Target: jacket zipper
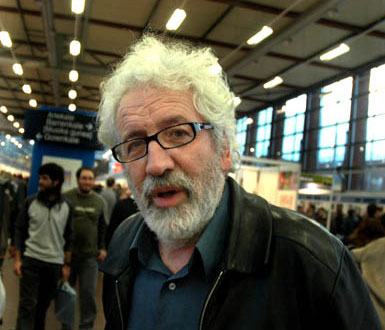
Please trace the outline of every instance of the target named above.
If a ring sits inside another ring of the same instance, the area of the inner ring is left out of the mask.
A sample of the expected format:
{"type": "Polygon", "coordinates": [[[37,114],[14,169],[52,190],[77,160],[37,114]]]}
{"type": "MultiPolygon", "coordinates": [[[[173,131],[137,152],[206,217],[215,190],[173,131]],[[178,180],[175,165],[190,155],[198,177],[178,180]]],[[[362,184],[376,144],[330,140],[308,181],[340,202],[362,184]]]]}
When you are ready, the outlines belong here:
{"type": "Polygon", "coordinates": [[[219,274],[208,296],[205,302],[202,313],[200,321],[200,325],[199,329],[202,330],[203,328],[203,322],[207,308],[208,305],[210,300],[220,281],[224,273],[223,269],[219,274]]]}
{"type": "Polygon", "coordinates": [[[119,289],[118,284],[119,286],[119,280],[115,280],[115,291],[118,307],[122,330],[124,330],[123,316],[121,307],[121,303],[119,293],[119,289]]]}

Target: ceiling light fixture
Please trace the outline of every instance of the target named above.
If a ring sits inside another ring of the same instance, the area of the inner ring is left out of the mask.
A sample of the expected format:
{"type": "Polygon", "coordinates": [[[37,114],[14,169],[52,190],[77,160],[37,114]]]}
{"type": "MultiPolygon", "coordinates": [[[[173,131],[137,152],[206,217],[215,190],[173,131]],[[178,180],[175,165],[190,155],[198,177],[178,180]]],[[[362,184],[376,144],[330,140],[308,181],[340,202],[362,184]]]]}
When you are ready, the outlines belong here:
{"type": "Polygon", "coordinates": [[[22,87],[23,92],[27,94],[31,94],[32,92],[31,86],[28,84],[24,84],[22,87]]]}
{"type": "Polygon", "coordinates": [[[277,86],[283,82],[283,79],[281,77],[277,76],[275,77],[271,80],[265,83],[263,86],[265,89],[273,88],[277,86]]]}
{"type": "Polygon", "coordinates": [[[254,122],[253,118],[250,117],[246,119],[246,124],[249,125],[253,123],[254,122]]]}
{"type": "Polygon", "coordinates": [[[10,134],[6,134],[5,136],[7,140],[10,140],[11,139],[11,135],[10,134]]]}
{"type": "Polygon", "coordinates": [[[68,96],[71,100],[72,98],[72,100],[77,98],[77,91],[73,89],[71,89],[70,91],[69,89],[68,96]]]}
{"type": "Polygon", "coordinates": [[[38,104],[37,103],[36,99],[30,99],[29,101],[29,105],[34,108],[36,108],[38,104]]]}
{"type": "Polygon", "coordinates": [[[220,63],[215,63],[217,64],[214,64],[209,67],[209,71],[212,75],[216,75],[221,73],[222,71],[222,67],[218,64],[220,63]]]}
{"type": "Polygon", "coordinates": [[[76,14],[82,14],[84,12],[85,4],[85,0],[72,0],[71,3],[71,11],[76,14]]]}
{"type": "Polygon", "coordinates": [[[23,69],[21,64],[19,63],[14,63],[12,67],[13,70],[15,74],[19,75],[23,75],[23,69]]]}
{"type": "Polygon", "coordinates": [[[3,46],[9,48],[13,47],[12,46],[12,41],[8,32],[6,31],[1,31],[0,34],[0,40],[3,46]]]}
{"type": "Polygon", "coordinates": [[[76,82],[78,80],[79,76],[79,74],[77,70],[71,70],[69,73],[69,80],[73,82],[76,82]]]}
{"type": "Polygon", "coordinates": [[[328,61],[340,56],[350,51],[350,47],[346,44],[345,43],[341,43],[339,46],[321,55],[320,58],[321,61],[328,61]]]}
{"type": "Polygon", "coordinates": [[[259,43],[268,37],[272,34],[273,34],[273,30],[271,27],[267,26],[263,26],[262,29],[247,40],[247,44],[251,45],[255,45],[259,43]]]}
{"type": "Polygon", "coordinates": [[[8,121],[13,122],[14,120],[14,116],[12,115],[8,115],[7,117],[8,121]]]}
{"type": "Polygon", "coordinates": [[[30,145],[34,145],[35,143],[35,141],[31,139],[29,142],[30,145]]]}
{"type": "Polygon", "coordinates": [[[240,104],[241,104],[242,101],[240,97],[234,97],[233,102],[235,107],[236,107],[240,104]]]}
{"type": "Polygon", "coordinates": [[[69,50],[71,55],[76,56],[78,56],[80,54],[81,50],[81,43],[77,40],[72,40],[70,44],[70,48],[69,50]]]}
{"type": "Polygon", "coordinates": [[[1,141],[0,145],[4,147],[5,146],[5,142],[3,141],[1,141]]]}
{"type": "Polygon", "coordinates": [[[13,125],[15,128],[19,128],[20,127],[20,123],[18,122],[14,122],[13,125]]]}
{"type": "Polygon", "coordinates": [[[177,30],[182,23],[186,17],[186,12],[182,9],[175,9],[175,10],[172,15],[168,21],[166,25],[166,28],[169,30],[177,30]]]}
{"type": "Polygon", "coordinates": [[[8,110],[6,106],[1,106],[0,109],[1,112],[5,114],[6,112],[7,114],[8,110]]]}
{"type": "Polygon", "coordinates": [[[72,103],[68,105],[68,110],[72,112],[77,110],[75,109],[77,108],[75,104],[72,103]]]}
{"type": "Polygon", "coordinates": [[[21,127],[19,129],[19,133],[22,134],[25,132],[25,129],[21,127]]]}

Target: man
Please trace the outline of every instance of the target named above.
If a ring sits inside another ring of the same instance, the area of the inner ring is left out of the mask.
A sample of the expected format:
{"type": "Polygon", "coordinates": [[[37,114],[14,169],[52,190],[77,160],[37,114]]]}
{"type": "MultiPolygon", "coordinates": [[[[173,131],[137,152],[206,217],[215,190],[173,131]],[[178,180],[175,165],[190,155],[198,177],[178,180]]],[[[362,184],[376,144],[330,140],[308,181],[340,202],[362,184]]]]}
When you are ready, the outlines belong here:
{"type": "Polygon", "coordinates": [[[106,246],[108,247],[113,234],[117,227],[127,218],[131,215],[138,212],[136,203],[134,201],[131,196],[131,193],[129,189],[124,189],[121,194],[121,198],[116,204],[113,210],[111,218],[107,228],[106,237],[106,246]]]}
{"type": "Polygon", "coordinates": [[[66,192],[65,197],[72,203],[74,210],[73,220],[74,224],[74,240],[71,264],[71,272],[69,282],[74,287],[78,278],[79,280],[79,286],[80,320],[79,329],[92,329],[97,311],[96,294],[96,290],[98,274],[98,267],[97,262],[102,260],[106,257],[105,244],[105,233],[106,229],[105,214],[105,201],[92,190],[95,183],[95,175],[93,169],[88,167],[81,167],[76,173],[78,187],[66,192]]]}
{"type": "Polygon", "coordinates": [[[114,207],[117,201],[117,198],[116,193],[113,189],[115,183],[115,179],[111,177],[108,177],[106,181],[106,187],[102,189],[100,195],[105,201],[107,205],[107,216],[106,221],[107,225],[109,224],[114,207]]]}
{"type": "Polygon", "coordinates": [[[17,323],[17,330],[23,330],[44,329],[46,312],[56,292],[59,280],[66,281],[70,273],[70,269],[72,230],[72,209],[69,203],[62,198],[61,189],[64,179],[64,172],[62,167],[53,163],[48,163],[41,166],[38,172],[39,176],[39,194],[28,197],[22,206],[15,224],[15,252],[14,271],[20,278],[20,290],[17,323]]]}
{"type": "Polygon", "coordinates": [[[101,266],[105,276],[103,295],[106,329],[350,329],[381,329],[366,288],[350,255],[339,241],[311,220],[299,214],[270,205],[260,197],[247,193],[226,174],[237,167],[237,158],[233,96],[222,74],[214,73],[218,59],[207,49],[201,50],[177,43],[167,44],[151,36],[146,36],[134,46],[114,72],[102,85],[102,101],[99,114],[99,138],[105,144],[111,147],[116,160],[125,164],[129,184],[141,213],[122,223],[115,233],[110,244],[107,258],[101,266]]]}

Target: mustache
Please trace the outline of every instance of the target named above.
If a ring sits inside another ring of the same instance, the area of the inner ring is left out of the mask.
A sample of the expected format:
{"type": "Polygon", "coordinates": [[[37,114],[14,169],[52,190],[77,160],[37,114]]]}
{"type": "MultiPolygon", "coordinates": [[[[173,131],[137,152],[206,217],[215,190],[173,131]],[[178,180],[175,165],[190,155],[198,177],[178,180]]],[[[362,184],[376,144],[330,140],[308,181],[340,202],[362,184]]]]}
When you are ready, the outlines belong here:
{"type": "Polygon", "coordinates": [[[187,192],[189,199],[193,199],[192,198],[194,191],[194,181],[189,176],[182,172],[168,172],[160,176],[150,176],[146,177],[142,184],[142,197],[150,201],[155,189],[160,188],[171,186],[176,186],[183,189],[187,192]]]}

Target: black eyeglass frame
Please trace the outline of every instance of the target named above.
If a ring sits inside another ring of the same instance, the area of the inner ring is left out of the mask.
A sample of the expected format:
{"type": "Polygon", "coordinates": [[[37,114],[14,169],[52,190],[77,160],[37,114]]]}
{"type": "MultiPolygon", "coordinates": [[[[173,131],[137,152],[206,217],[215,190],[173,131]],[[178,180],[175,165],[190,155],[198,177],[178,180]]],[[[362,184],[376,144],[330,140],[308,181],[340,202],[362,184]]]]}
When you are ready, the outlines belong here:
{"type": "Polygon", "coordinates": [[[114,159],[120,163],[130,163],[144,157],[148,154],[148,146],[151,141],[155,141],[165,150],[178,148],[188,144],[194,141],[196,137],[198,131],[205,130],[210,130],[215,128],[211,124],[207,123],[189,122],[185,122],[187,123],[182,123],[170,126],[161,130],[154,134],[150,136],[139,138],[130,139],[122,142],[118,144],[111,148],[114,159]],[[177,146],[171,147],[166,147],[162,145],[157,136],[164,131],[176,127],[184,125],[190,125],[193,131],[194,135],[190,141],[177,146]],[[146,144],[146,148],[145,153],[141,156],[132,160],[128,161],[123,161],[119,160],[118,154],[116,150],[120,146],[129,142],[136,141],[139,140],[144,140],[146,144]]]}

